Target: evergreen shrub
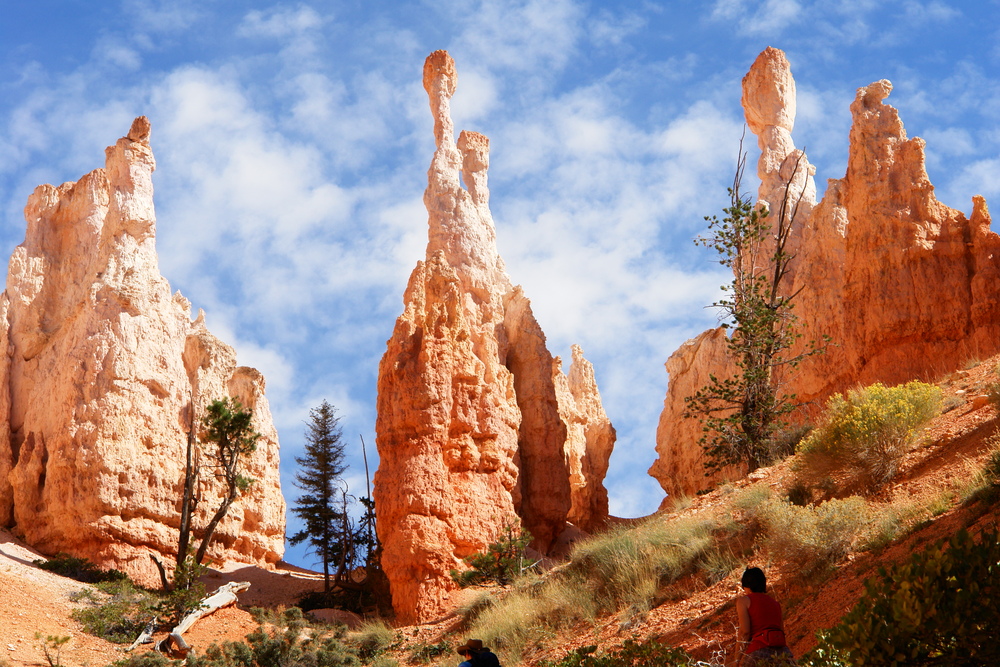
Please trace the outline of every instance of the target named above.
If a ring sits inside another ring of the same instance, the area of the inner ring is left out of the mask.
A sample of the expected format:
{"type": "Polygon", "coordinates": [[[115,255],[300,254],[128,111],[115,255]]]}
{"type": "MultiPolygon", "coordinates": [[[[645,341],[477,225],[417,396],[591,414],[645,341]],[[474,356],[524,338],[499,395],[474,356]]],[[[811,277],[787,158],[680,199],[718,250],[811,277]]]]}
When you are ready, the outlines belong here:
{"type": "Polygon", "coordinates": [[[997,601],[1000,590],[1000,536],[995,532],[984,533],[977,542],[963,529],[949,539],[938,541],[905,562],[879,571],[879,575],[866,582],[864,595],[840,623],[822,637],[819,648],[800,662],[804,665],[875,665],[894,667],[922,665],[963,666],[1000,664],[1000,645],[996,637],[996,628],[1000,626],[1000,606],[997,601]]]}
{"type": "Polygon", "coordinates": [[[64,553],[60,553],[47,560],[36,560],[32,563],[42,569],[85,583],[94,583],[120,581],[128,580],[128,575],[116,569],[103,570],[86,558],[77,558],[64,553]]]}

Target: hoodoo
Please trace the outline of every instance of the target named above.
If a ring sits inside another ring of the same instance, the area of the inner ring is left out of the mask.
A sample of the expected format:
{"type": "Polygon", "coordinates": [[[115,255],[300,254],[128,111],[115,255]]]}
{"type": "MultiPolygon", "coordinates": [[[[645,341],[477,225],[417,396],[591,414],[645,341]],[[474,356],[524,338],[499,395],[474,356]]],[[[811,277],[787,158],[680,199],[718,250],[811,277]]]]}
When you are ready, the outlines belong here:
{"type": "MultiPolygon", "coordinates": [[[[278,479],[278,441],[264,393],[264,378],[256,369],[237,366],[234,350],[207,331],[203,312],[192,322],[189,303],[159,273],[156,251],[149,120],[139,116],[127,135],[106,150],[106,166],[60,186],[40,185],[30,197],[24,212],[28,223],[25,240],[11,256],[6,290],[0,297],[0,406],[0,521],[44,553],[65,552],[124,570],[146,584],[158,581],[149,553],[172,554],[176,549],[188,434],[210,401],[234,395],[254,411],[254,428],[263,435],[247,463],[247,475],[255,480],[217,530],[209,556],[263,565],[276,562],[283,552],[284,506],[278,479]]],[[[204,472],[195,526],[204,526],[217,505],[223,485],[204,472]]]]}
{"type": "MultiPolygon", "coordinates": [[[[748,125],[757,136],[762,153],[758,166],[759,198],[774,212],[787,183],[793,199],[801,197],[792,244],[792,271],[786,287],[788,294],[797,293],[795,309],[804,342],[830,336],[833,342],[822,355],[811,357],[786,376],[786,390],[797,395],[800,420],[822,406],[828,396],[857,384],[894,383],[935,377],[968,361],[1000,352],[1000,236],[990,231],[990,217],[983,197],[973,197],[971,218],[937,201],[925,168],[923,139],[908,138],[897,110],[884,102],[893,88],[885,79],[860,88],[853,103],[847,172],[842,179],[830,179],[823,199],[815,205],[814,169],[790,140],[795,111],[795,89],[787,59],[779,49],[769,48],[759,55],[743,82],[743,104],[748,125]]],[[[713,330],[687,342],[666,362],[670,380],[657,434],[658,459],[649,471],[668,493],[692,492],[706,486],[699,445],[700,427],[696,420],[683,418],[685,398],[705,382],[710,372],[720,376],[733,372],[721,330],[713,330]]]]}
{"type": "Polygon", "coordinates": [[[379,536],[383,546],[382,564],[389,580],[396,614],[404,622],[426,622],[444,611],[444,595],[455,587],[448,570],[462,568],[462,558],[483,550],[510,525],[523,525],[534,536],[534,545],[543,552],[550,550],[571,523],[588,530],[607,519],[607,497],[602,485],[615,434],[602,407],[591,367],[576,347],[568,378],[547,349],[544,336],[520,287],[514,287],[498,254],[487,181],[490,141],[479,133],[463,131],[455,142],[449,103],[458,83],[454,62],[445,51],[435,51],[425,61],[423,83],[430,100],[436,146],[424,198],[430,220],[426,256],[413,271],[403,297],[404,311],[397,321],[379,368],[377,439],[380,464],[374,480],[379,536]]]}

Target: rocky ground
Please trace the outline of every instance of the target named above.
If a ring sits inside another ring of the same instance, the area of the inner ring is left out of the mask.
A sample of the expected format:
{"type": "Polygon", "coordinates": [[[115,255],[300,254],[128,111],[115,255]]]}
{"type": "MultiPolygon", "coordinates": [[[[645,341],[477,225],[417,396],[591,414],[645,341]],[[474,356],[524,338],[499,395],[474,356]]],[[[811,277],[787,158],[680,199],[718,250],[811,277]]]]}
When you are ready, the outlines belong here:
{"type": "MultiPolygon", "coordinates": [[[[48,667],[42,647],[47,636],[72,638],[62,648],[60,661],[64,667],[102,667],[125,656],[122,647],[84,633],[71,617],[72,611],[84,605],[71,601],[71,594],[89,586],[41,569],[31,563],[45,557],[0,529],[0,666],[3,659],[11,666],[48,667]]],[[[241,640],[258,626],[245,609],[254,606],[275,606],[292,603],[304,592],[322,588],[321,577],[316,573],[286,564],[272,571],[240,564],[230,564],[210,571],[204,581],[210,591],[230,581],[250,581],[252,587],[240,596],[239,607],[223,608],[198,622],[185,636],[193,647],[205,647],[214,642],[241,640]]]]}

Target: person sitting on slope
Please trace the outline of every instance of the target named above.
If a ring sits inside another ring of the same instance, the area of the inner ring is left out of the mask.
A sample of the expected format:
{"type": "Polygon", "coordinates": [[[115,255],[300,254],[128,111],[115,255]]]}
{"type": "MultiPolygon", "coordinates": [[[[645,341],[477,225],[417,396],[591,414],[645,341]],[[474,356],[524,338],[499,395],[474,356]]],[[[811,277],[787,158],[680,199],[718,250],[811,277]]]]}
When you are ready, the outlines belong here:
{"type": "Polygon", "coordinates": [[[766,593],[766,578],[761,568],[754,567],[745,569],[741,581],[744,595],[739,597],[736,602],[739,627],[738,632],[738,640],[743,651],[738,664],[742,667],[756,667],[760,665],[796,665],[793,655],[786,643],[780,604],[766,593]]]}

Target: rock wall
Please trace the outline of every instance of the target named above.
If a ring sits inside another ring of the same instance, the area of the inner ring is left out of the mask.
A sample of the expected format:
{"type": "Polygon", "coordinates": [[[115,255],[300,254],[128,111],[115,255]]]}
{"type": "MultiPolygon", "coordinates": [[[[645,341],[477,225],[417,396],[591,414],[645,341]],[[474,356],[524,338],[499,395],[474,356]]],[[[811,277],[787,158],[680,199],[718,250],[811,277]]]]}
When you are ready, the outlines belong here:
{"type": "Polygon", "coordinates": [[[571,521],[593,529],[607,519],[607,498],[602,484],[615,434],[602,408],[592,370],[577,349],[568,379],[548,351],[543,334],[520,287],[513,285],[497,252],[487,181],[489,141],[484,135],[462,131],[456,143],[449,105],[458,80],[453,61],[445,51],[436,51],[425,60],[423,80],[433,116],[436,148],[424,197],[429,217],[427,256],[416,265],[404,294],[404,311],[396,323],[379,368],[377,434],[380,463],[373,482],[383,567],[389,580],[397,617],[404,622],[424,622],[445,611],[444,596],[455,587],[448,571],[463,567],[461,560],[493,543],[507,526],[520,523],[534,535],[534,546],[543,552],[551,549],[571,521]]]}
{"type": "MultiPolygon", "coordinates": [[[[176,551],[187,437],[192,421],[211,400],[234,395],[254,411],[254,426],[263,436],[246,469],[255,482],[234,505],[216,533],[210,556],[260,564],[275,563],[283,553],[284,505],[278,480],[278,441],[264,393],[264,379],[257,370],[237,366],[234,350],[207,331],[202,313],[191,322],[190,305],[158,272],[151,176],[156,164],[149,144],[150,122],[139,116],[126,136],[106,150],[106,166],[67,184],[38,186],[26,205],[27,235],[11,256],[6,289],[0,301],[0,445],[0,520],[45,553],[65,552],[126,571],[144,583],[158,582],[149,553],[170,554],[176,551]]],[[[217,506],[222,486],[204,471],[195,527],[204,526],[217,506]]]]}
{"type": "MultiPolygon", "coordinates": [[[[834,340],[823,355],[808,359],[785,380],[803,405],[797,418],[804,421],[820,409],[828,396],[856,384],[885,383],[894,384],[913,379],[934,379],[971,359],[1000,352],[1000,238],[990,230],[990,218],[983,197],[974,197],[971,219],[937,201],[925,168],[923,139],[908,138],[896,109],[884,103],[893,86],[885,79],[859,89],[851,108],[853,119],[846,176],[830,180],[823,200],[814,206],[813,169],[790,141],[794,115],[794,84],[784,53],[770,47],[761,54],[744,80],[743,103],[748,123],[763,152],[757,169],[761,182],[759,197],[773,209],[790,177],[792,198],[804,202],[797,213],[794,270],[787,287],[789,294],[800,290],[795,307],[805,342],[828,335],[834,340]],[[801,166],[792,179],[793,160],[801,166]]],[[[704,333],[672,356],[668,366],[670,382],[657,436],[658,460],[649,471],[668,493],[691,492],[708,485],[700,469],[699,424],[683,417],[683,399],[711,373],[726,367],[724,346],[706,345],[704,333]]]]}

